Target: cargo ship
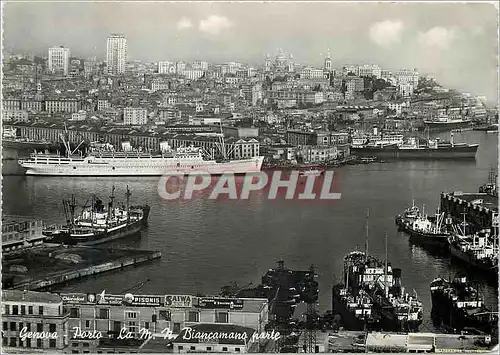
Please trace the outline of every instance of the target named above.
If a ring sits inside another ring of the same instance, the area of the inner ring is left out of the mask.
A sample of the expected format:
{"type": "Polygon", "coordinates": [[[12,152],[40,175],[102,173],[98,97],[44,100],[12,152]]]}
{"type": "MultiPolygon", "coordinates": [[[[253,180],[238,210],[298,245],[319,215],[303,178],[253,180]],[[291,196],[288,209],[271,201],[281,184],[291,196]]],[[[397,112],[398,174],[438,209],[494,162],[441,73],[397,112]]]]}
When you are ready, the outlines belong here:
{"type": "Polygon", "coordinates": [[[409,137],[405,143],[395,143],[385,144],[382,142],[371,142],[361,145],[353,145],[351,148],[351,154],[358,156],[374,156],[381,159],[474,159],[479,145],[478,144],[458,143],[453,142],[453,133],[450,142],[440,142],[437,140],[429,139],[423,144],[415,137],[409,137]]]}
{"type": "Polygon", "coordinates": [[[66,216],[67,224],[61,227],[55,226],[49,226],[42,231],[42,234],[46,236],[48,242],[65,244],[70,245],[94,245],[107,242],[132,235],[141,231],[147,224],[150,208],[148,205],[140,206],[129,206],[129,199],[131,194],[127,185],[126,200],[126,205],[115,206],[114,185],[107,207],[103,204],[102,200],[92,195],[90,206],[84,206],[80,215],[75,215],[76,208],[76,204],[74,196],[69,200],[64,200],[63,205],[66,216]]]}
{"type": "Polygon", "coordinates": [[[155,176],[196,174],[221,175],[226,173],[235,174],[241,174],[255,172],[260,172],[264,157],[260,156],[234,160],[228,159],[224,148],[222,158],[216,159],[212,157],[206,158],[203,154],[203,149],[196,147],[183,147],[173,150],[168,147],[159,154],[155,154],[136,151],[115,151],[111,149],[92,149],[85,155],[75,153],[79,146],[72,150],[68,143],[64,141],[66,156],[62,156],[58,154],[42,154],[34,153],[28,158],[18,160],[19,165],[26,169],[25,175],[66,176],[155,176]]]}
{"type": "Polygon", "coordinates": [[[466,276],[458,275],[451,282],[443,278],[436,278],[431,282],[430,287],[432,306],[431,316],[435,325],[443,325],[451,329],[455,332],[460,332],[467,328],[471,328],[491,335],[498,332],[498,312],[494,312],[485,305],[482,297],[479,292],[477,283],[469,281],[466,276]]]}
{"type": "Polygon", "coordinates": [[[380,316],[373,311],[374,306],[371,297],[362,289],[357,289],[349,283],[351,273],[359,267],[363,265],[365,260],[364,253],[352,252],[344,257],[343,283],[335,284],[332,289],[332,308],[334,313],[341,316],[341,323],[345,330],[354,331],[379,330],[380,326],[380,316]]]}
{"type": "MultiPolygon", "coordinates": [[[[347,259],[358,260],[353,264],[352,271],[349,275],[348,279],[351,296],[359,296],[363,290],[372,302],[372,313],[377,325],[379,329],[387,331],[402,332],[413,332],[417,331],[423,320],[423,307],[416,295],[410,296],[401,285],[401,269],[392,269],[391,265],[387,262],[383,263],[377,259],[369,255],[359,251],[354,251],[346,256],[347,259]]],[[[340,315],[347,319],[353,316],[345,312],[340,315]]],[[[336,299],[333,304],[342,304],[342,299],[336,299]]],[[[334,298],[339,296],[334,293],[334,298]]]]}
{"type": "Polygon", "coordinates": [[[423,121],[424,125],[431,131],[448,131],[470,127],[472,122],[470,119],[456,115],[451,117],[445,113],[443,113],[436,117],[437,118],[425,119],[423,121]]]}

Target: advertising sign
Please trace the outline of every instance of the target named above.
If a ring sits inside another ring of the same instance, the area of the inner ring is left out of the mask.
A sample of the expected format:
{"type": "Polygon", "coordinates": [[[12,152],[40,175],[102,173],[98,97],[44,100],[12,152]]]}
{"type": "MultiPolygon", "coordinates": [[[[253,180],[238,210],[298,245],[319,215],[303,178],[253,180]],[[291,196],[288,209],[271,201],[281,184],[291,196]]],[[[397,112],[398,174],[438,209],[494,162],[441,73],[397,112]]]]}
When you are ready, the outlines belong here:
{"type": "Polygon", "coordinates": [[[216,298],[199,298],[198,303],[198,307],[203,308],[209,308],[216,309],[214,308],[220,309],[218,308],[227,309],[243,309],[243,300],[239,299],[216,298]]]}
{"type": "Polygon", "coordinates": [[[165,306],[168,306],[174,308],[188,308],[192,307],[192,296],[188,295],[166,295],[165,298],[165,306]]]}
{"type": "Polygon", "coordinates": [[[63,303],[74,304],[80,304],[87,303],[87,294],[81,293],[61,293],[60,296],[62,299],[63,303]]]}
{"type": "Polygon", "coordinates": [[[102,293],[96,295],[97,304],[102,305],[110,305],[119,306],[123,305],[127,306],[148,307],[162,306],[164,303],[164,297],[155,295],[134,295],[130,293],[123,295],[106,294],[104,290],[102,293]]]}

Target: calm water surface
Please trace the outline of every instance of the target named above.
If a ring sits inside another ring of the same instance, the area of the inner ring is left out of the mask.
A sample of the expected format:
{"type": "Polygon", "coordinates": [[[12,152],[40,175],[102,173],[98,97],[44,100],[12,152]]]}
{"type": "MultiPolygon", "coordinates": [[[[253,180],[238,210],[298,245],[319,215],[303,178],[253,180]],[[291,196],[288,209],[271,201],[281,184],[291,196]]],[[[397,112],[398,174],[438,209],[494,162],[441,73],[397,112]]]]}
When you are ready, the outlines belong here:
{"type": "MultiPolygon", "coordinates": [[[[447,277],[463,270],[461,266],[450,263],[447,258],[433,256],[421,248],[409,244],[407,235],[398,233],[393,218],[411,203],[412,198],[431,213],[438,207],[440,192],[457,190],[473,192],[487,180],[490,169],[498,165],[498,136],[482,132],[464,132],[455,134],[455,140],[481,143],[475,161],[409,161],[341,167],[335,170],[336,189],[343,194],[341,200],[325,202],[269,201],[262,195],[254,195],[247,201],[216,200],[200,199],[178,202],[162,200],[157,193],[158,177],[122,178],[77,178],[32,177],[12,175],[21,172],[14,161],[3,159],[3,213],[46,219],[50,223],[59,223],[65,220],[60,200],[74,194],[83,206],[92,193],[107,201],[112,186],[116,185],[116,195],[123,201],[125,185],[130,185],[132,203],[147,203],[152,207],[148,227],[141,235],[114,242],[111,244],[162,251],[161,260],[135,268],[110,273],[70,284],[59,290],[74,291],[120,293],[149,278],[153,280],[143,286],[140,293],[198,293],[215,294],[231,280],[243,286],[250,282],[259,283],[261,275],[281,257],[289,268],[306,269],[313,263],[318,269],[320,286],[320,309],[331,309],[330,290],[335,278],[341,277],[342,257],[355,248],[364,248],[366,211],[370,208],[369,231],[369,251],[383,259],[385,230],[388,234],[388,254],[393,266],[403,268],[403,283],[408,291],[415,290],[424,303],[427,320],[430,313],[429,282],[438,275],[447,277]]],[[[482,290],[489,305],[497,307],[497,294],[494,287],[483,283],[482,290]]],[[[15,156],[15,152],[5,151],[4,157],[15,156]]],[[[433,328],[426,320],[424,327],[433,328]]]]}

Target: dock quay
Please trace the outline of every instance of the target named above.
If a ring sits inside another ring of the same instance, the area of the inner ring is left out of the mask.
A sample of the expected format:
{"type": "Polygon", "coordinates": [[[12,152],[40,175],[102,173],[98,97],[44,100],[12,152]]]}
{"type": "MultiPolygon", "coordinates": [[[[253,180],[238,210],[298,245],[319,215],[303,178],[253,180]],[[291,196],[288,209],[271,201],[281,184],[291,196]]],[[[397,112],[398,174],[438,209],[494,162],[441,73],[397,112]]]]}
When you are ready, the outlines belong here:
{"type": "Polygon", "coordinates": [[[498,214],[498,199],[499,198],[487,193],[466,193],[459,191],[453,192],[442,192],[440,198],[440,205],[441,211],[449,214],[456,222],[460,223],[464,218],[464,212],[467,222],[474,224],[479,229],[487,229],[491,228],[494,216],[498,214]]]}
{"type": "MultiPolygon", "coordinates": [[[[486,353],[491,352],[494,345],[489,335],[470,335],[427,333],[406,333],[367,332],[345,331],[341,331],[329,333],[319,331],[316,335],[316,342],[315,351],[321,353],[335,353],[340,352],[361,353],[426,353],[430,352],[435,353],[446,353],[471,352],[486,353]]],[[[304,353],[303,349],[299,346],[299,352],[304,353]]]]}
{"type": "Polygon", "coordinates": [[[131,249],[114,249],[102,247],[65,246],[53,244],[45,244],[35,248],[5,255],[2,266],[2,281],[5,289],[34,290],[50,289],[50,287],[89,276],[94,276],[106,272],[144,263],[161,257],[161,252],[131,249]]]}

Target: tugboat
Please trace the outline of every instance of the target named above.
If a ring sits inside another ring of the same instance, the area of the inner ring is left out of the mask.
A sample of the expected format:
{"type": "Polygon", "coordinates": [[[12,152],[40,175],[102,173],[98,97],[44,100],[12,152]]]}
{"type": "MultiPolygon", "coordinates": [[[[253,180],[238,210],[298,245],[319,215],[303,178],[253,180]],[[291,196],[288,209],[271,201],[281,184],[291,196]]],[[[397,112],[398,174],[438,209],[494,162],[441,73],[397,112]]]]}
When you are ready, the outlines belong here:
{"type": "Polygon", "coordinates": [[[427,215],[419,215],[415,218],[411,219],[407,218],[405,222],[400,222],[400,229],[401,229],[410,236],[410,242],[432,250],[448,250],[448,238],[451,234],[443,228],[444,213],[440,213],[438,209],[433,222],[427,215]]]}
{"type": "Polygon", "coordinates": [[[490,230],[486,229],[478,232],[472,235],[466,235],[459,233],[448,237],[450,255],[476,269],[486,273],[497,281],[498,279],[498,236],[490,236],[490,230]]]}
{"type": "Polygon", "coordinates": [[[322,169],[314,169],[312,168],[308,170],[303,170],[299,172],[299,175],[302,176],[321,176],[324,172],[324,170],[322,169]]]}
{"type": "Polygon", "coordinates": [[[415,201],[413,199],[412,202],[412,206],[405,209],[403,213],[395,217],[395,222],[398,226],[400,230],[404,230],[406,228],[406,224],[409,223],[413,222],[414,220],[420,216],[420,212],[419,208],[415,205],[415,201]]]}
{"type": "Polygon", "coordinates": [[[437,278],[432,281],[430,286],[432,305],[432,310],[431,314],[435,325],[443,325],[450,328],[456,332],[460,332],[467,328],[472,328],[488,334],[492,334],[498,331],[498,312],[493,312],[485,306],[483,298],[478,292],[477,283],[468,281],[466,276],[458,275],[450,282],[443,278],[437,278]]]}
{"type": "Polygon", "coordinates": [[[43,230],[42,234],[48,237],[47,241],[54,243],[59,243],[71,245],[94,245],[125,237],[136,233],[142,230],[147,223],[150,209],[149,205],[139,206],[129,206],[129,199],[131,194],[127,185],[126,200],[126,204],[119,207],[115,206],[114,185],[107,208],[99,198],[92,196],[92,201],[89,207],[85,206],[80,215],[75,216],[76,204],[74,196],[69,200],[63,200],[63,205],[67,220],[67,224],[61,227],[51,226],[43,230]]]}

